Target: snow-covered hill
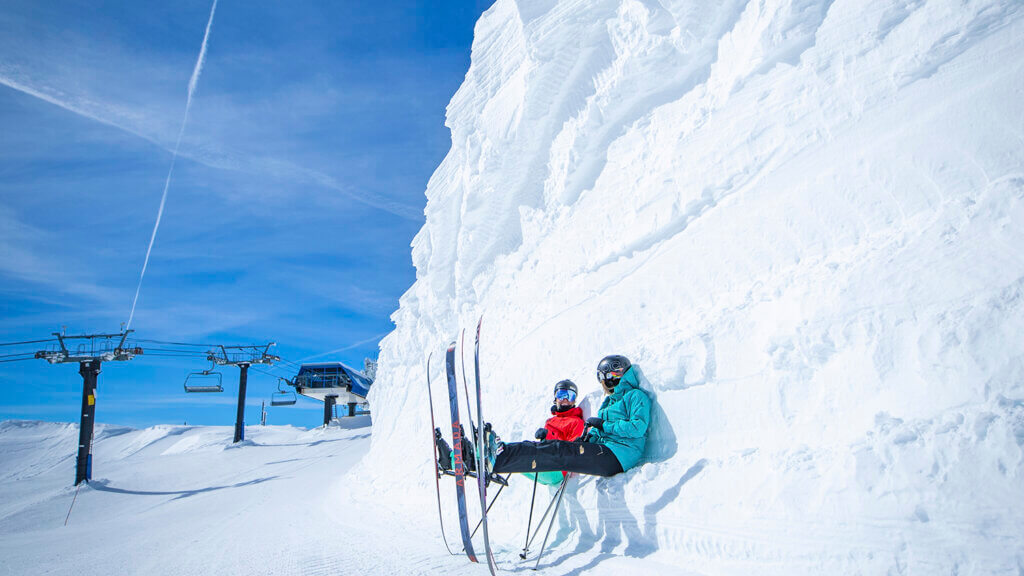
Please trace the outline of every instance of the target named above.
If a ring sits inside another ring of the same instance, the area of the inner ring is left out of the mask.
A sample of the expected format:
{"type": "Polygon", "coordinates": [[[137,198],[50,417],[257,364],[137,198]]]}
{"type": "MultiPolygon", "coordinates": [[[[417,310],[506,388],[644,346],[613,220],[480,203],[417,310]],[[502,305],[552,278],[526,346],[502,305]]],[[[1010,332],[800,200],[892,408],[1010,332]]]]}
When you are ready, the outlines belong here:
{"type": "MultiPolygon", "coordinates": [[[[428,184],[427,222],[412,244],[417,279],[393,317],[398,329],[383,342],[378,380],[370,398],[376,413],[372,447],[358,475],[377,482],[364,492],[417,519],[434,513],[425,373],[427,354],[434,350],[435,400],[443,394],[441,351],[483,314],[481,357],[485,413],[505,440],[526,439],[546,416],[552,384],[571,377],[596,400],[595,364],[604,354],[623,353],[640,366],[658,407],[647,463],[616,478],[584,482],[571,496],[553,561],[586,555],[588,567],[657,563],[712,574],[1020,574],[1024,567],[1024,232],[1024,5],[1018,0],[562,0],[498,0],[477,24],[470,70],[447,110],[453,147],[428,184]],[[410,480],[398,495],[383,480],[395,476],[410,480]]],[[[516,482],[493,512],[493,537],[506,568],[520,545],[530,484],[516,482]]]]}

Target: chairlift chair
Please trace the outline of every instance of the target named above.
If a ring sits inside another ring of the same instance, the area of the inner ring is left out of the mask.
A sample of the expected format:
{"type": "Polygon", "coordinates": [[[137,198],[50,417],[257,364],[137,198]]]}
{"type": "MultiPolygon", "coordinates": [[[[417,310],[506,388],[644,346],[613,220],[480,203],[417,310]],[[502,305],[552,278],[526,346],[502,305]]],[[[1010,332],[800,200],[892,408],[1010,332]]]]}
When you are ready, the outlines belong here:
{"type": "Polygon", "coordinates": [[[214,393],[223,392],[222,379],[222,374],[212,370],[204,370],[197,372],[192,372],[186,378],[184,385],[184,389],[186,393],[214,393]],[[214,378],[216,381],[215,385],[213,382],[214,378]]]}
{"type": "Polygon", "coordinates": [[[278,390],[272,394],[271,402],[271,406],[287,406],[296,404],[297,400],[297,396],[294,391],[289,391],[283,390],[281,386],[283,379],[279,378],[278,386],[278,390]]]}

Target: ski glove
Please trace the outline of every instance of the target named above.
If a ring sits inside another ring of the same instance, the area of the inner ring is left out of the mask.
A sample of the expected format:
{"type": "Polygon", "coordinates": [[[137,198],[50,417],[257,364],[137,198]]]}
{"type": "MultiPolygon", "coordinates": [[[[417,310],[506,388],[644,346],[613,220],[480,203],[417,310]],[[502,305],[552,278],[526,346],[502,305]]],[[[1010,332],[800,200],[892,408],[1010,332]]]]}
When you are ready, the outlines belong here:
{"type": "Polygon", "coordinates": [[[544,428],[539,428],[535,433],[535,438],[538,440],[542,441],[546,439],[548,432],[548,430],[544,428]]]}
{"type": "Polygon", "coordinates": [[[600,431],[603,431],[604,420],[598,417],[592,417],[587,419],[586,424],[600,431]]]}

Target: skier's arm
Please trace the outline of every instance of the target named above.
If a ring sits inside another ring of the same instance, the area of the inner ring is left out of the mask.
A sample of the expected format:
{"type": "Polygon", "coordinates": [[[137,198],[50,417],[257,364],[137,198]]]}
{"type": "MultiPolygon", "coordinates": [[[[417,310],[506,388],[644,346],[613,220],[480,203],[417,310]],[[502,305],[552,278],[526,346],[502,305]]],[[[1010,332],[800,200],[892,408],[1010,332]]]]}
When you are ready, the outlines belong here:
{"type": "Polygon", "coordinates": [[[638,438],[644,436],[648,430],[650,411],[650,400],[643,391],[636,390],[629,393],[623,400],[628,406],[628,418],[604,422],[603,431],[607,434],[629,438],[638,438]]]}

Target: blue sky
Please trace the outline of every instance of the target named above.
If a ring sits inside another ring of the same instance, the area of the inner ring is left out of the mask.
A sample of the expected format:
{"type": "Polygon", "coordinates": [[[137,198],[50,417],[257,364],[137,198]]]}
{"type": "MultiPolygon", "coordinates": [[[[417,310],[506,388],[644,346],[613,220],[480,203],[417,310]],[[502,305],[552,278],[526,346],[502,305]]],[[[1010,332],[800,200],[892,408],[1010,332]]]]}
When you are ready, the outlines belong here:
{"type": "MultiPolygon", "coordinates": [[[[426,182],[451,145],[443,111],[468,70],[473,24],[491,2],[323,1],[296,3],[219,1],[203,67],[132,325],[138,338],[195,343],[279,343],[274,351],[289,360],[339,360],[359,367],[392,326],[389,317],[415,278],[408,245],[422,224],[426,182]]],[[[42,339],[66,325],[68,334],[117,331],[128,316],[185,107],[188,86],[212,3],[187,1],[167,3],[8,0],[0,8],[0,342],[42,339]]],[[[185,396],[181,385],[188,372],[208,367],[201,358],[142,356],[128,363],[105,363],[100,379],[97,421],[135,426],[163,423],[233,424],[238,370],[225,369],[225,394],[185,396]]],[[[77,422],[82,390],[76,363],[54,366],[36,360],[0,363],[0,417],[77,422]]],[[[269,423],[316,425],[323,405],[306,399],[293,407],[271,409],[269,423]]],[[[250,372],[247,423],[254,423],[277,381],[274,375],[250,372]]],[[[0,355],[36,350],[32,345],[0,348],[0,355]]],[[[289,377],[295,370],[284,365],[269,372],[289,377]]]]}

